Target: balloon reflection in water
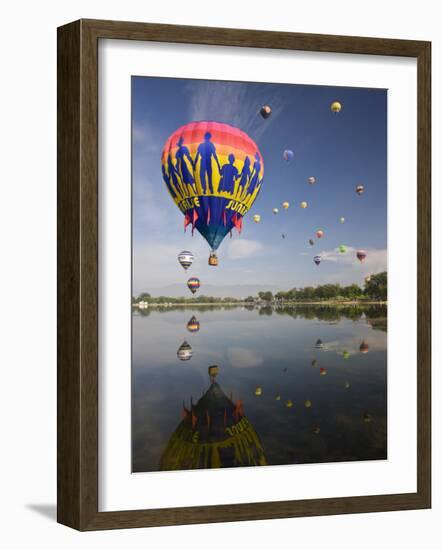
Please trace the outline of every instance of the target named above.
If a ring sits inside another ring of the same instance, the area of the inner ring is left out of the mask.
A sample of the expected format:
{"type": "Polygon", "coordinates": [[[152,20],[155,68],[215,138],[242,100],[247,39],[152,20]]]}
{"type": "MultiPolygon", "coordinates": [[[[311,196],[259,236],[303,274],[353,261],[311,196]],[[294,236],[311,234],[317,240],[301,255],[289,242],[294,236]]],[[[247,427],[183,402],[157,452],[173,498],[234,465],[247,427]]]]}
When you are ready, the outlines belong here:
{"type": "Polygon", "coordinates": [[[171,437],[162,455],[159,466],[160,470],[177,470],[266,465],[267,463],[259,436],[244,414],[243,405],[241,400],[234,402],[226,396],[217,382],[218,367],[214,366],[209,368],[210,385],[208,389],[195,405],[191,399],[188,409],[183,403],[182,415],[183,419],[171,437]]]}
{"type": "Polygon", "coordinates": [[[193,351],[191,346],[185,341],[184,341],[179,348],[177,352],[177,357],[182,361],[187,361],[191,359],[193,355],[193,351]]]}
{"type": "Polygon", "coordinates": [[[287,401],[286,399],[285,405],[287,408],[291,408],[293,407],[293,403],[292,400],[288,399],[287,401]]]}
{"type": "Polygon", "coordinates": [[[362,354],[364,354],[368,353],[369,349],[369,347],[367,343],[366,343],[364,339],[361,344],[359,349],[362,354]]]}
{"type": "Polygon", "coordinates": [[[327,375],[327,370],[325,368],[321,367],[319,370],[320,375],[323,376],[327,375]]]}
{"type": "Polygon", "coordinates": [[[187,330],[192,333],[195,333],[199,331],[200,329],[200,323],[196,318],[195,316],[192,316],[188,322],[187,325],[187,330]]]}

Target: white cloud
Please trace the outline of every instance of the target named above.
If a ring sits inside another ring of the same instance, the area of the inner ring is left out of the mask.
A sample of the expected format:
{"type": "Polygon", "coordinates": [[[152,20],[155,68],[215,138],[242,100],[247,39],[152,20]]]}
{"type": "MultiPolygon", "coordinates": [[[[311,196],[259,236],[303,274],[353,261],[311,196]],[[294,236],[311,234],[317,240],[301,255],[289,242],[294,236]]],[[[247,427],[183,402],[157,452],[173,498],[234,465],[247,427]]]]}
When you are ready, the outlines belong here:
{"type": "Polygon", "coordinates": [[[143,151],[151,153],[160,151],[160,146],[157,139],[155,137],[155,133],[148,125],[144,125],[134,124],[132,130],[132,136],[134,144],[140,145],[142,147],[143,151]]]}
{"type": "Polygon", "coordinates": [[[346,246],[347,251],[344,253],[340,253],[338,248],[331,250],[326,250],[319,253],[321,257],[321,261],[332,262],[353,266],[358,269],[362,266],[369,272],[382,271],[387,269],[387,249],[365,249],[367,256],[362,265],[356,257],[357,249],[351,246],[346,246]]]}
{"type": "Polygon", "coordinates": [[[238,368],[242,368],[255,367],[259,366],[263,364],[263,358],[259,356],[254,351],[244,348],[237,347],[233,348],[229,348],[227,351],[227,356],[231,366],[238,368]]]}
{"type": "Polygon", "coordinates": [[[261,243],[258,241],[243,239],[235,239],[230,242],[227,249],[227,257],[233,260],[247,258],[253,256],[262,250],[263,247],[261,243]]]}

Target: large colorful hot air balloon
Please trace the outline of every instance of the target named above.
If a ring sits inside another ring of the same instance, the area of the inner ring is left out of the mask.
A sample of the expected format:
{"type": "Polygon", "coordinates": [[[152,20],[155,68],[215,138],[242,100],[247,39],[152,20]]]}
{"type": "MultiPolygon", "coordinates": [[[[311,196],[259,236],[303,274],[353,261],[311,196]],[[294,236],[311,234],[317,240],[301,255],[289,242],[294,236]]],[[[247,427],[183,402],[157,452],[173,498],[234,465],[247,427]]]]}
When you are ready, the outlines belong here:
{"type": "Polygon", "coordinates": [[[331,111],[334,113],[338,113],[340,112],[342,108],[342,104],[338,101],[333,101],[330,106],[331,111]]]}
{"type": "Polygon", "coordinates": [[[272,112],[272,110],[270,106],[268,105],[263,105],[260,111],[261,116],[265,119],[269,118],[272,112]]]}
{"type": "Polygon", "coordinates": [[[358,250],[356,254],[356,255],[358,259],[361,263],[364,261],[367,255],[368,254],[364,251],[366,250],[358,250]]]}
{"type": "Polygon", "coordinates": [[[182,267],[186,270],[191,266],[194,260],[194,257],[191,251],[183,251],[177,256],[178,260],[182,267]]]}
{"type": "Polygon", "coordinates": [[[184,216],[184,228],[190,225],[204,237],[214,253],[225,237],[234,228],[241,232],[243,218],[254,202],[262,187],[264,170],[263,159],[255,142],[243,131],[227,124],[211,121],[192,122],[179,128],[167,139],[162,152],[162,172],[164,182],[173,200],[184,216]]]}
{"type": "Polygon", "coordinates": [[[187,285],[190,291],[194,294],[196,293],[200,286],[200,281],[198,278],[194,277],[188,279],[187,285]]]}
{"type": "Polygon", "coordinates": [[[286,162],[290,162],[293,159],[294,155],[293,151],[291,150],[286,149],[283,153],[283,158],[286,162]]]}
{"type": "Polygon", "coordinates": [[[321,262],[321,256],[319,255],[315,255],[317,256],[314,256],[313,260],[316,265],[319,266],[321,262]]]}

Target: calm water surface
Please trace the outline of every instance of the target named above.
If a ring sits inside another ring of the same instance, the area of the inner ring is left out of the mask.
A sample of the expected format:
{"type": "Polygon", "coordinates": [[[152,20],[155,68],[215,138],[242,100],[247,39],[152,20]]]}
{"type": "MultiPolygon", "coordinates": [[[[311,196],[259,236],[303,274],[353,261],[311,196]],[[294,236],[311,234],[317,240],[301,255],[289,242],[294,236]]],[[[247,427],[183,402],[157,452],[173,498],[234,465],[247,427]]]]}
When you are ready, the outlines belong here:
{"type": "Polygon", "coordinates": [[[387,330],[386,307],[377,306],[341,308],[317,306],[301,307],[225,308],[205,307],[150,309],[145,314],[133,313],[133,363],[132,392],[133,472],[157,471],[171,438],[183,419],[183,406],[190,411],[190,399],[195,405],[211,385],[207,368],[212,365],[218,365],[217,386],[232,403],[241,402],[242,411],[259,439],[267,465],[385,459],[387,455],[386,411],[387,407],[387,330]],[[177,352],[184,341],[191,347],[192,358],[182,361],[177,356],[177,352]],[[186,328],[192,315],[199,321],[200,330],[192,333],[186,328]]]}

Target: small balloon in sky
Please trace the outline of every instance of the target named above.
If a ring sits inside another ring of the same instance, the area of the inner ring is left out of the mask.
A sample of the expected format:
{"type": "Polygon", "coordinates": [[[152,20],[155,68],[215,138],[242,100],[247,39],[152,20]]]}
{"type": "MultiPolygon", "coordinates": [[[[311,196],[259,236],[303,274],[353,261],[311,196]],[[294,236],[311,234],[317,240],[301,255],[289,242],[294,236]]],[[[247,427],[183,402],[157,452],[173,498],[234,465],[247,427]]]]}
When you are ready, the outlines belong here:
{"type": "Polygon", "coordinates": [[[292,150],[286,149],[283,153],[283,158],[286,162],[290,162],[293,158],[294,157],[294,153],[292,150]]]}
{"type": "Polygon", "coordinates": [[[357,185],[355,189],[355,190],[358,195],[362,195],[363,194],[365,189],[363,185],[357,185]]]}
{"type": "Polygon", "coordinates": [[[340,112],[342,108],[342,104],[338,101],[333,101],[330,106],[331,111],[334,113],[338,113],[340,112]]]}
{"type": "Polygon", "coordinates": [[[306,209],[308,205],[306,201],[302,201],[300,204],[300,205],[302,209],[306,209]]]}
{"type": "Polygon", "coordinates": [[[344,217],[340,217],[339,220],[342,225],[345,221],[345,218],[344,217]]]}
{"type": "Polygon", "coordinates": [[[261,216],[259,214],[255,214],[253,217],[253,221],[256,223],[259,223],[261,219],[261,216]]]}
{"type": "Polygon", "coordinates": [[[286,201],[282,203],[283,208],[286,210],[289,208],[290,204],[290,203],[286,201]]]}
{"type": "Polygon", "coordinates": [[[260,112],[261,116],[265,119],[268,119],[270,116],[272,112],[272,110],[270,106],[268,105],[263,105],[260,110],[260,112]]]}
{"type": "Polygon", "coordinates": [[[275,213],[275,215],[279,213],[279,209],[277,208],[273,208],[272,211],[274,215],[275,213]]]}
{"type": "Polygon", "coordinates": [[[324,233],[322,230],[318,230],[316,233],[317,238],[319,239],[323,237],[324,233]]]}
{"type": "Polygon", "coordinates": [[[308,183],[312,185],[316,183],[316,177],[312,176],[309,176],[307,182],[308,180],[308,183]]]}

